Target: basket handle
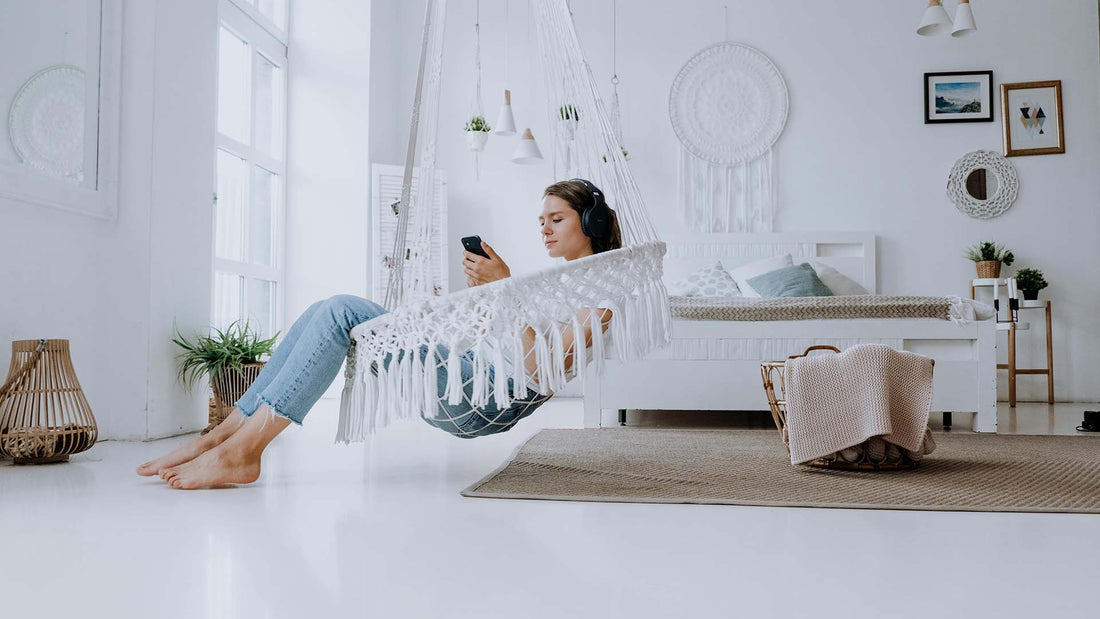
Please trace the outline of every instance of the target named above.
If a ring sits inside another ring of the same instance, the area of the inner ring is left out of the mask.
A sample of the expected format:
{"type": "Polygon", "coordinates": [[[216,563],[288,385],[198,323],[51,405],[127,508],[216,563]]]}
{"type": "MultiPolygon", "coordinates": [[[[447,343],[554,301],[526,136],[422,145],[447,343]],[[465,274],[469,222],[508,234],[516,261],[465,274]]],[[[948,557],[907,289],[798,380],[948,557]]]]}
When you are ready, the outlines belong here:
{"type": "Polygon", "coordinates": [[[805,349],[803,353],[796,355],[792,355],[787,358],[789,359],[793,359],[807,356],[810,352],[816,350],[829,350],[836,353],[842,352],[836,347],[829,345],[814,345],[805,349]]]}
{"type": "Polygon", "coordinates": [[[31,370],[38,361],[47,344],[47,339],[40,339],[37,347],[30,357],[18,370],[14,371],[0,388],[0,403],[4,398],[10,390],[25,374],[31,370]]]}

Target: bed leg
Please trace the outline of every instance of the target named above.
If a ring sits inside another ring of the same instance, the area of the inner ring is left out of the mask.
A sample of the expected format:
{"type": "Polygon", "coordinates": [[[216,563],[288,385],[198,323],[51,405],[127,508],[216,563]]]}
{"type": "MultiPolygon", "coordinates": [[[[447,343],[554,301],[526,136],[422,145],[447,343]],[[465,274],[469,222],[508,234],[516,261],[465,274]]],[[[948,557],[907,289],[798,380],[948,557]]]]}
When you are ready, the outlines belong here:
{"type": "Polygon", "coordinates": [[[626,409],[618,409],[618,421],[620,426],[626,426],[626,409]]]}
{"type": "Polygon", "coordinates": [[[952,423],[952,411],[945,411],[942,413],[943,417],[943,427],[944,431],[950,431],[952,423]]]}

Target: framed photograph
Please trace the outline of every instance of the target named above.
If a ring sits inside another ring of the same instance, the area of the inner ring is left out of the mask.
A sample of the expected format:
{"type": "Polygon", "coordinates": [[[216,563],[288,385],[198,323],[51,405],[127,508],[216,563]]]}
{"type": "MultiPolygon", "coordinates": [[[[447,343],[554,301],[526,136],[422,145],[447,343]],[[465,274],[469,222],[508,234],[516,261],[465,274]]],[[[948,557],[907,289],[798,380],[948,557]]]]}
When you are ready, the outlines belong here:
{"type": "Polygon", "coordinates": [[[1005,156],[1017,156],[1065,153],[1061,87],[1060,80],[1001,84],[1003,110],[1002,115],[1004,150],[1005,156]]]}
{"type": "Polygon", "coordinates": [[[924,73],[924,124],[962,122],[993,122],[993,104],[992,71],[961,71],[953,72],[924,73]]]}

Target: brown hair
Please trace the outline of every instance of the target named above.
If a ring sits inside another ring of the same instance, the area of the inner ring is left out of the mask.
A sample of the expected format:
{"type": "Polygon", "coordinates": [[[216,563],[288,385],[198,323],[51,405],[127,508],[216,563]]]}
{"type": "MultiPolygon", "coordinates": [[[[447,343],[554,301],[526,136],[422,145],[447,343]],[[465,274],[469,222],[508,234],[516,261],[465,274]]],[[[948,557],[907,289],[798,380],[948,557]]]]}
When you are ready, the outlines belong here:
{"type": "MultiPolygon", "coordinates": [[[[580,215],[593,203],[593,196],[586,186],[578,181],[568,180],[555,183],[547,187],[544,192],[543,197],[554,196],[563,200],[580,215]]],[[[616,213],[608,205],[608,210],[610,214],[610,230],[608,235],[602,238],[590,237],[591,245],[594,253],[601,253],[622,247],[621,233],[616,213]]]]}

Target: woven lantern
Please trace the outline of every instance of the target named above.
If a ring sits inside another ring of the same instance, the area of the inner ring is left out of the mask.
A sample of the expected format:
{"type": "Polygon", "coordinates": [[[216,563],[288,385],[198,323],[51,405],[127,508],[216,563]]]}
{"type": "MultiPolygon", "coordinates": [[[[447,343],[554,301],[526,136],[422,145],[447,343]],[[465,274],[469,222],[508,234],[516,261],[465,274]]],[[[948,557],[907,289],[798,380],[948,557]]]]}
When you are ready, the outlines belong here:
{"type": "Polygon", "coordinates": [[[75,374],[69,352],[69,340],[50,339],[16,341],[12,343],[12,357],[8,378],[0,388],[0,455],[12,457],[16,464],[58,462],[67,461],[69,455],[87,450],[95,443],[97,436],[96,422],[75,374]]]}

